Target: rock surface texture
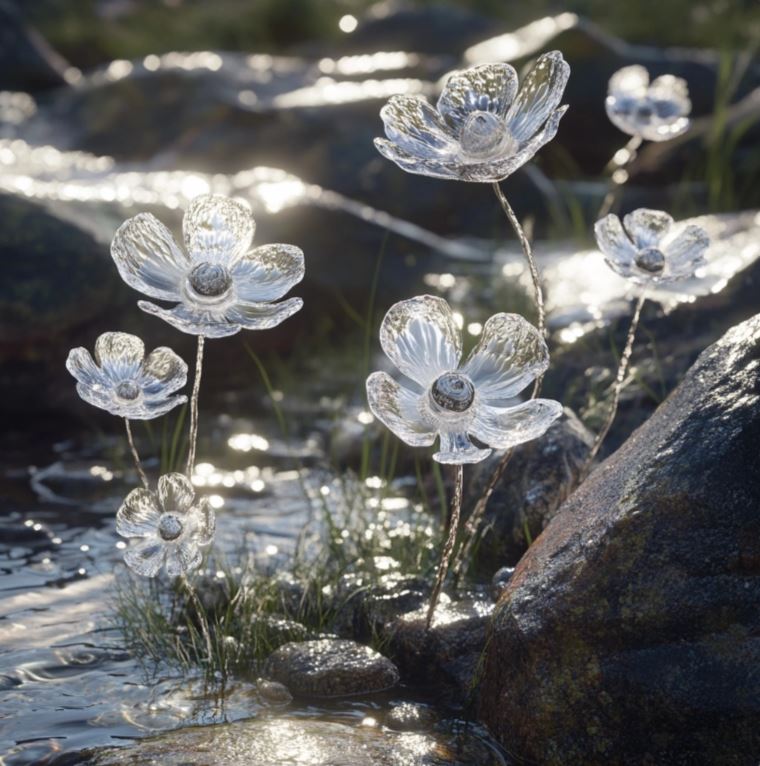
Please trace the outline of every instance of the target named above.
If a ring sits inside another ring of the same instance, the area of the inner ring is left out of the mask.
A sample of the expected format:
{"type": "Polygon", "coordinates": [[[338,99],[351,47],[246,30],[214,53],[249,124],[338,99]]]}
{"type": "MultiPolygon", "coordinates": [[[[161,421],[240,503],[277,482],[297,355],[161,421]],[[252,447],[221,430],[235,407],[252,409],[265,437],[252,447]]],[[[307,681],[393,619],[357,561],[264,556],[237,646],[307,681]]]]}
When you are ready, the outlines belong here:
{"type": "Polygon", "coordinates": [[[497,607],[480,696],[480,715],[512,754],[541,764],[695,764],[756,766],[760,758],[760,326],[760,314],[734,328],[702,354],[683,381],[654,415],[573,494],[518,566],[497,607]]]}

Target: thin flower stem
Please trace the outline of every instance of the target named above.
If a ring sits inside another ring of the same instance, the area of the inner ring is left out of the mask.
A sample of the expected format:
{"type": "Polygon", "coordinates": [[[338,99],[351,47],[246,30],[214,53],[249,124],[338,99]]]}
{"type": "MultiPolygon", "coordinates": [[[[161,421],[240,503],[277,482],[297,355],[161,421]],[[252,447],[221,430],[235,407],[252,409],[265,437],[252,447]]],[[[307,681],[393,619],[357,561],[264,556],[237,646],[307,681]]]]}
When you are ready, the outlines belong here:
{"type": "Polygon", "coordinates": [[[623,384],[627,373],[632,353],[636,332],[638,327],[642,309],[646,299],[646,295],[643,291],[636,303],[634,312],[628,332],[625,346],[621,355],[613,388],[612,401],[605,422],[596,437],[580,475],[581,481],[587,476],[600,449],[604,440],[608,433],[616,416],[623,384]]]}
{"type": "Polygon", "coordinates": [[[455,469],[455,483],[451,506],[450,520],[447,538],[441,556],[426,618],[426,630],[430,627],[445,579],[457,536],[461,511],[463,488],[463,465],[457,465],[455,469]]]}
{"type": "Polygon", "coordinates": [[[208,667],[211,667],[213,655],[212,644],[208,623],[205,610],[199,598],[195,589],[190,582],[186,575],[182,574],[182,581],[189,597],[192,602],[198,616],[202,633],[206,646],[208,667]]]}
{"type": "Polygon", "coordinates": [[[204,336],[199,335],[198,339],[195,374],[190,406],[190,419],[189,446],[186,470],[188,478],[192,479],[195,461],[198,430],[198,405],[199,395],[202,373],[204,349],[204,336]]]}
{"type": "Polygon", "coordinates": [[[145,489],[149,489],[149,482],[145,472],[133,438],[130,422],[128,418],[124,418],[127,439],[133,458],[136,470],[140,478],[145,489]]]}
{"type": "Polygon", "coordinates": [[[633,136],[628,142],[623,149],[617,151],[605,168],[605,172],[610,176],[611,184],[597,215],[597,220],[602,218],[612,211],[616,204],[623,187],[630,177],[625,169],[637,158],[637,151],[642,143],[642,136],[633,136]]]}

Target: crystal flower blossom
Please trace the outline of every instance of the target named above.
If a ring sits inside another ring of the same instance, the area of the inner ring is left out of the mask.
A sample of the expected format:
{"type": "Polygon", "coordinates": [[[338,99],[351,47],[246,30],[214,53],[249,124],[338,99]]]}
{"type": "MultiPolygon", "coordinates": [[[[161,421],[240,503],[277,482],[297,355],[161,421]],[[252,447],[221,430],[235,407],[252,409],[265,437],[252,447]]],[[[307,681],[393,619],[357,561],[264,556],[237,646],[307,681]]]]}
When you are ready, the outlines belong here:
{"type": "Polygon", "coordinates": [[[450,75],[435,108],[422,97],[402,95],[392,97],[380,112],[388,139],[375,139],[375,145],[381,154],[409,172],[440,178],[474,182],[496,182],[504,179],[532,158],[540,148],[554,138],[566,106],[558,107],[571,70],[559,51],[554,51],[540,56],[518,90],[518,77],[513,67],[505,63],[478,65],[450,75]]]}
{"type": "Polygon", "coordinates": [[[155,348],[146,358],[144,343],[137,336],[120,332],[107,332],[97,338],[94,351],[94,359],[84,347],[71,349],[66,362],[67,369],[77,381],[77,392],[83,400],[114,415],[135,420],[149,420],[163,415],[175,407],[188,401],[185,395],[172,395],[187,383],[187,364],[168,347],[155,348]]]}
{"type": "Polygon", "coordinates": [[[248,207],[239,201],[217,195],[204,195],[194,199],[184,215],[183,224],[184,251],[178,246],[169,230],[151,214],[142,213],[126,221],[117,231],[111,246],[111,254],[124,281],[135,289],[155,299],[178,302],[172,309],[165,309],[145,300],[137,304],[146,312],[158,316],[185,333],[210,337],[228,337],[243,329],[266,329],[276,326],[299,310],[304,303],[298,297],[275,303],[302,279],[304,275],[304,253],[295,246],[284,244],[269,244],[250,249],[256,224],[248,207]]]}
{"type": "Polygon", "coordinates": [[[688,129],[691,106],[686,82],[681,78],[670,75],[663,75],[650,82],[647,70],[638,64],[620,69],[610,78],[605,106],[608,116],[614,125],[627,134],[656,142],[668,140],[682,134],[688,129]]]}
{"type": "Polygon", "coordinates": [[[380,339],[384,352],[407,380],[399,382],[384,372],[374,372],[367,380],[368,401],[372,413],[403,441],[412,446],[430,446],[440,436],[440,449],[433,457],[437,462],[451,464],[476,463],[489,456],[491,449],[481,449],[470,441],[471,436],[489,447],[505,449],[540,436],[563,411],[558,401],[533,399],[514,406],[514,397],[548,368],[549,358],[547,346],[537,329],[519,315],[503,313],[492,316],[485,324],[476,346],[461,367],[462,339],[450,307],[442,298],[425,295],[400,302],[391,307],[381,324],[380,339]]]}
{"type": "Polygon", "coordinates": [[[674,224],[673,218],[665,212],[642,208],[625,215],[622,224],[617,215],[610,214],[595,223],[595,232],[597,243],[608,264],[615,272],[641,286],[653,286],[664,285],[692,277],[697,269],[705,264],[705,252],[709,245],[709,236],[703,228],[695,224],[681,225],[674,224]]]}
{"type": "Polygon", "coordinates": [[[155,577],[164,565],[168,576],[175,577],[196,569],[202,561],[202,547],[209,545],[213,540],[215,531],[215,514],[206,497],[196,499],[194,489],[189,479],[182,474],[172,473],[159,477],[156,493],[143,488],[135,489],[127,495],[116,516],[116,530],[121,536],[134,540],[125,551],[124,560],[131,569],[142,576],[155,577]]]}

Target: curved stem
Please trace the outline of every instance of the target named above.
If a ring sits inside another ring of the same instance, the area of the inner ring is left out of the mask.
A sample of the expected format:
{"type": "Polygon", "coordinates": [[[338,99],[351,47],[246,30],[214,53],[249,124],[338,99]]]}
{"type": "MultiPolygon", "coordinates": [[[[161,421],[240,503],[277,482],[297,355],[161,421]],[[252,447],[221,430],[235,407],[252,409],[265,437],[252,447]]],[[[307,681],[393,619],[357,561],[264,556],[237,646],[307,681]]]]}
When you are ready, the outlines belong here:
{"type": "Polygon", "coordinates": [[[199,335],[198,339],[195,374],[190,406],[190,419],[189,446],[186,470],[188,478],[192,478],[194,468],[196,452],[198,429],[198,400],[202,374],[204,347],[204,336],[199,335]]]}
{"type": "Polygon", "coordinates": [[[127,440],[131,451],[135,466],[137,472],[145,489],[149,489],[149,482],[145,472],[133,438],[130,422],[128,418],[124,418],[127,440]]]}
{"type": "Polygon", "coordinates": [[[182,574],[182,580],[183,584],[198,616],[202,633],[206,646],[208,667],[211,667],[213,655],[211,638],[206,615],[205,610],[194,588],[185,574],[182,574]]]}
{"type": "Polygon", "coordinates": [[[426,618],[426,630],[430,627],[437,603],[442,589],[457,536],[461,511],[463,488],[463,465],[457,465],[455,469],[455,480],[454,493],[452,498],[449,528],[439,564],[426,618]]]}
{"type": "Polygon", "coordinates": [[[636,333],[642,309],[647,296],[643,292],[637,301],[627,336],[625,346],[621,355],[613,388],[613,395],[607,417],[593,444],[580,475],[582,481],[587,475],[611,427],[616,415],[623,385],[628,369],[631,357],[636,333]]]}
{"type": "Polygon", "coordinates": [[[604,170],[611,177],[611,184],[597,215],[597,220],[610,213],[617,203],[619,194],[630,176],[625,169],[636,159],[638,149],[642,142],[641,136],[633,136],[623,148],[617,151],[604,170]]]}

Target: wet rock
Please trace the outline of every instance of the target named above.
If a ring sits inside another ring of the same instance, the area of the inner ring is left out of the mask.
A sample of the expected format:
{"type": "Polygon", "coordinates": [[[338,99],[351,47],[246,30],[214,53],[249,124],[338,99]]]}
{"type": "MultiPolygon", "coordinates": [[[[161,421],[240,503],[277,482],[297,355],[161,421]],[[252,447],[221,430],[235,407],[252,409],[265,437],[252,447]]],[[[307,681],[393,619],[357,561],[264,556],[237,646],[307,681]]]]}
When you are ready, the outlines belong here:
{"type": "Polygon", "coordinates": [[[505,566],[499,569],[493,576],[491,582],[491,595],[494,601],[498,601],[504,591],[509,583],[514,572],[514,567],[505,566]]]}
{"type": "Polygon", "coordinates": [[[426,705],[410,702],[404,702],[393,706],[385,718],[385,725],[389,728],[398,731],[412,731],[429,730],[436,722],[437,716],[434,710],[426,705]]]}
{"type": "MultiPolygon", "coordinates": [[[[515,449],[508,465],[490,498],[484,518],[482,538],[476,548],[476,559],[472,564],[480,572],[492,572],[502,564],[515,565],[529,545],[540,533],[575,487],[593,441],[593,436],[571,410],[566,409],[564,415],[540,438],[522,445],[515,449]]],[[[498,450],[489,458],[473,467],[467,491],[469,502],[466,506],[471,508],[484,491],[504,452],[498,450]]]]}
{"type": "Polygon", "coordinates": [[[318,697],[335,697],[374,693],[393,687],[399,680],[398,670],[392,662],[369,647],[349,640],[333,639],[318,640],[288,643],[276,650],[266,661],[263,672],[266,677],[283,683],[296,695],[318,697]]]}
{"type": "Polygon", "coordinates": [[[259,615],[252,620],[251,631],[256,638],[264,647],[270,651],[278,648],[286,643],[304,641],[311,637],[307,627],[296,621],[272,615],[259,615]]]}
{"type": "Polygon", "coordinates": [[[625,763],[754,764],[760,752],[760,687],[755,679],[760,656],[760,516],[760,472],[756,469],[760,444],[760,314],[734,328],[701,355],[682,382],[654,415],[576,491],[521,561],[496,611],[481,688],[480,717],[516,756],[547,764],[620,764],[625,763]]]}
{"type": "Polygon", "coordinates": [[[484,648],[487,628],[494,604],[484,598],[466,598],[453,603],[442,597],[429,630],[425,626],[427,605],[416,611],[400,615],[386,626],[383,637],[388,642],[390,653],[400,668],[405,682],[437,687],[450,695],[460,703],[471,695],[478,665],[484,648]]]}
{"type": "Polygon", "coordinates": [[[287,687],[280,683],[259,678],[256,682],[256,687],[258,695],[265,704],[273,706],[287,705],[292,701],[293,697],[287,687]]]}

